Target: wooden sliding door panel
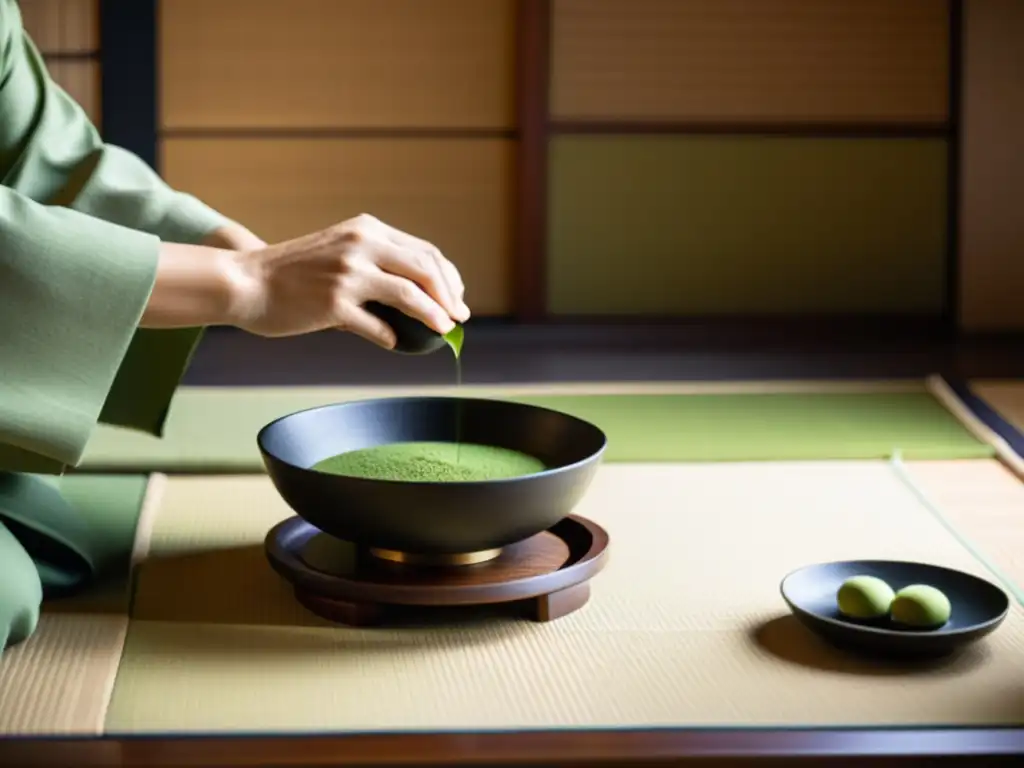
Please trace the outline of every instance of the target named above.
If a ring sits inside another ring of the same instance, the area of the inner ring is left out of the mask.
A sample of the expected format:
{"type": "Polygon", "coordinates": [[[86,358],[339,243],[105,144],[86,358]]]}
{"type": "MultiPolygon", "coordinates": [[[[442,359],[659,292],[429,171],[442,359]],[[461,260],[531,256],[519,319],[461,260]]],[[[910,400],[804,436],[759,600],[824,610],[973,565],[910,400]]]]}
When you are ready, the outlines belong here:
{"type": "Polygon", "coordinates": [[[358,128],[403,127],[510,128],[514,126],[514,0],[208,0],[164,0],[160,5],[161,113],[164,129],[238,128],[358,128]]]}
{"type": "Polygon", "coordinates": [[[960,225],[961,325],[970,330],[1024,330],[1024,144],[1024,3],[1019,0],[970,0],[965,2],[961,165],[961,214],[960,225]]]}
{"type": "Polygon", "coordinates": [[[934,122],[948,119],[948,0],[553,0],[553,33],[551,104],[554,117],[567,120],[606,120],[724,122],[934,122]]]}
{"type": "Polygon", "coordinates": [[[89,53],[99,49],[98,0],[21,0],[18,4],[26,31],[43,54],[89,53]]]}
{"type": "Polygon", "coordinates": [[[506,140],[406,139],[166,139],[162,145],[162,169],[170,184],[193,193],[273,242],[305,234],[365,212],[434,243],[459,267],[467,287],[467,301],[477,315],[505,314],[510,311],[510,224],[514,143],[506,140]]]}
{"type": "Polygon", "coordinates": [[[47,62],[47,68],[53,80],[67,92],[83,109],[95,125],[99,126],[101,115],[101,95],[100,66],[96,61],[54,60],[47,62]]]}
{"type": "Polygon", "coordinates": [[[723,137],[562,137],[552,141],[549,219],[549,311],[561,314],[604,314],[916,313],[937,315],[943,310],[946,242],[946,146],[943,140],[865,140],[723,137]]]}
{"type": "Polygon", "coordinates": [[[42,54],[49,74],[85,111],[93,122],[98,125],[100,118],[100,65],[97,57],[88,54],[99,54],[98,0],[23,0],[17,4],[22,14],[24,28],[42,54]],[[70,53],[75,58],[67,58],[70,53]]]}

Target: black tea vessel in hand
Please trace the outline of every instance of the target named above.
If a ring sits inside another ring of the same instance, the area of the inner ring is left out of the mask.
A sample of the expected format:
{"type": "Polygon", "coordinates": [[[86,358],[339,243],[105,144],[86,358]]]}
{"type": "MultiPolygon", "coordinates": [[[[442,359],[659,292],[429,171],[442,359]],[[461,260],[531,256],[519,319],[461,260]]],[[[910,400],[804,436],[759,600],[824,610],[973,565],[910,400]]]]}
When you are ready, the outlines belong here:
{"type": "Polygon", "coordinates": [[[386,323],[393,329],[396,337],[396,345],[392,350],[403,354],[418,355],[430,354],[449,345],[444,337],[422,322],[393,307],[377,302],[368,302],[363,306],[366,310],[386,323]]]}

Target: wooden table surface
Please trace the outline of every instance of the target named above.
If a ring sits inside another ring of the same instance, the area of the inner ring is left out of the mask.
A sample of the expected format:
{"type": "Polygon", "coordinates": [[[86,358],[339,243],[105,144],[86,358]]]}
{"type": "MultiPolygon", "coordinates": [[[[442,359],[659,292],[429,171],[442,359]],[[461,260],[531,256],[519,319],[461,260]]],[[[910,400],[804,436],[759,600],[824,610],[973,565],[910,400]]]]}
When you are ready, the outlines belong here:
{"type": "Polygon", "coordinates": [[[1024,728],[988,729],[849,730],[752,730],[562,731],[495,734],[441,734],[298,737],[148,737],[87,739],[6,739],[0,742],[0,766],[208,766],[212,767],[267,766],[294,768],[313,766],[563,766],[724,765],[790,765],[827,766],[922,765],[1019,765],[1024,752],[1024,728]]]}

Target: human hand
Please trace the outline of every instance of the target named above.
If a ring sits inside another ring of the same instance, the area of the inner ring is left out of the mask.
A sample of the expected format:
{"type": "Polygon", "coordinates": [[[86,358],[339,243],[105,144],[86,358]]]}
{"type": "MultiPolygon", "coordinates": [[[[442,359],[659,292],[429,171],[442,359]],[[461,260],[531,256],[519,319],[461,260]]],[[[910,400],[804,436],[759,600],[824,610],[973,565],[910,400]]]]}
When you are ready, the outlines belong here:
{"type": "Polygon", "coordinates": [[[471,314],[463,299],[465,289],[458,271],[432,244],[396,229],[366,214],[315,233],[279,244],[243,250],[238,259],[247,287],[238,303],[233,324],[252,333],[269,337],[290,336],[331,328],[349,331],[389,350],[397,343],[393,329],[362,306],[372,300],[394,307],[444,335],[471,314]]]}

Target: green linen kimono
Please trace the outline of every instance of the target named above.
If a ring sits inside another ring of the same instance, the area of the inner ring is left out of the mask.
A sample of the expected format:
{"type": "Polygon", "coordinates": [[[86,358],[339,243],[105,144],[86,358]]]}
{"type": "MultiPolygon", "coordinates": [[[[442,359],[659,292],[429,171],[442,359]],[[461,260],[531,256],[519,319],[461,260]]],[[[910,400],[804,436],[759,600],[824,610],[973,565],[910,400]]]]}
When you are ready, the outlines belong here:
{"type": "Polygon", "coordinates": [[[104,143],[79,106],[49,78],[38,50],[26,35],[15,0],[0,0],[0,650],[26,638],[36,626],[41,599],[47,592],[76,587],[92,576],[88,529],[62,497],[53,476],[78,463],[96,423],[104,422],[159,435],[173,394],[202,330],[138,330],[137,326],[153,287],[160,241],[195,243],[228,220],[190,196],[171,189],[135,155],[104,143]]]}

